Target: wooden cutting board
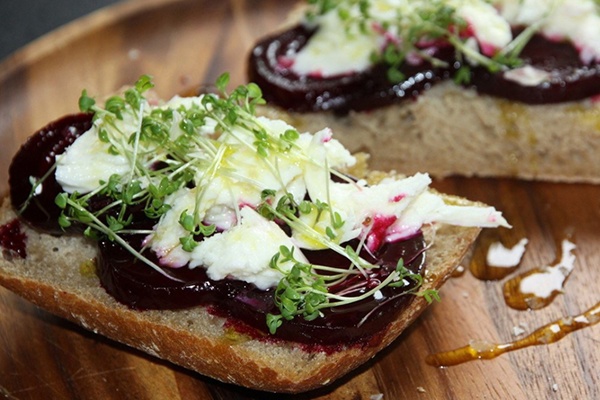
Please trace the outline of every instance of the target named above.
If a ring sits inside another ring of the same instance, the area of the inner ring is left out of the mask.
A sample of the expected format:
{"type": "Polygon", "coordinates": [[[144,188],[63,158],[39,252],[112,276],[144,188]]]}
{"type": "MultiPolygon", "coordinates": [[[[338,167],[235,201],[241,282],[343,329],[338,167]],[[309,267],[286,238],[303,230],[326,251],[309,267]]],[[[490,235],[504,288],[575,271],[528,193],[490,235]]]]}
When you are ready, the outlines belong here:
{"type": "MultiPolygon", "coordinates": [[[[536,329],[592,308],[600,302],[600,186],[483,179],[452,178],[434,182],[437,189],[486,202],[502,210],[514,228],[485,231],[476,245],[471,263],[464,261],[465,273],[450,280],[441,292],[442,301],[433,305],[395,343],[367,364],[329,388],[292,397],[254,392],[214,381],[103,338],[46,313],[5,290],[0,288],[0,397],[8,399],[275,399],[287,398],[314,399],[392,399],[600,399],[600,326],[596,325],[569,334],[559,341],[514,351],[489,360],[477,360],[442,369],[426,364],[427,355],[457,348],[476,340],[499,344],[523,338],[536,329]],[[504,282],[521,273],[545,265],[554,265],[561,255],[561,241],[568,240],[576,245],[574,271],[553,303],[537,311],[519,311],[508,307],[503,296],[504,282]],[[487,246],[498,241],[510,247],[525,237],[530,242],[517,272],[494,282],[476,278],[470,271],[470,265],[482,267],[487,246]]],[[[221,72],[230,71],[233,83],[244,83],[245,59],[255,39],[279,26],[295,2],[278,0],[152,0],[125,2],[100,11],[55,31],[11,56],[0,67],[0,192],[7,192],[7,168],[13,154],[26,137],[51,120],[77,109],[77,100],[83,88],[101,97],[145,74],[153,75],[160,95],[165,98],[201,83],[212,83],[221,72]]]]}

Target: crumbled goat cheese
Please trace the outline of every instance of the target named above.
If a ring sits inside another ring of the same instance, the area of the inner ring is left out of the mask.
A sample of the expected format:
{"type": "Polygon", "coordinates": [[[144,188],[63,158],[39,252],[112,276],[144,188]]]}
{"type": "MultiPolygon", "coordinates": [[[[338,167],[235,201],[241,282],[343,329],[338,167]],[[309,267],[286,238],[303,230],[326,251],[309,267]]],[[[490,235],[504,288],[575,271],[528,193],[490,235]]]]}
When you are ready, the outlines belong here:
{"type": "Polygon", "coordinates": [[[547,71],[537,68],[533,67],[530,65],[525,65],[525,66],[505,71],[503,75],[505,79],[515,82],[522,86],[531,86],[529,87],[537,86],[544,83],[549,81],[551,77],[551,73],[547,71]]]}
{"type": "MultiPolygon", "coordinates": [[[[341,182],[332,180],[331,171],[352,166],[357,161],[340,142],[333,138],[331,130],[325,129],[314,134],[300,133],[282,148],[272,147],[265,153],[257,152],[255,131],[243,125],[236,125],[215,136],[218,123],[207,115],[195,133],[207,142],[186,154],[194,168],[194,185],[181,187],[163,200],[170,208],[162,215],[143,243],[157,255],[161,265],[173,267],[204,267],[211,279],[233,278],[252,283],[263,290],[277,285],[283,274],[268,265],[281,246],[293,249],[296,261],[307,262],[301,250],[327,248],[332,242],[339,245],[355,238],[362,238],[370,249],[375,249],[385,241],[398,240],[418,231],[422,225],[438,222],[472,226],[509,226],[501,214],[490,207],[475,207],[446,204],[443,197],[428,190],[431,179],[426,173],[400,179],[390,178],[369,187],[365,182],[341,182]],[[276,223],[266,219],[256,211],[263,201],[262,195],[265,190],[273,191],[275,204],[286,195],[299,204],[308,196],[312,202],[310,212],[300,213],[298,226],[291,226],[291,237],[276,223]],[[214,225],[218,232],[184,249],[182,239],[191,235],[180,222],[183,215],[189,215],[206,225],[214,225]],[[326,204],[327,208],[319,208],[317,204],[326,204]]],[[[130,140],[139,133],[141,118],[157,108],[169,111],[170,118],[165,129],[171,140],[175,140],[186,134],[180,126],[187,112],[205,108],[201,96],[189,98],[175,97],[166,103],[155,105],[143,102],[139,108],[104,126],[102,117],[95,120],[92,128],[76,140],[58,160],[56,177],[68,192],[90,193],[97,189],[114,174],[120,175],[120,184],[126,184],[135,170],[133,162],[149,170],[158,162],[169,162],[168,153],[160,151],[155,142],[130,140]],[[114,129],[112,122],[116,124],[116,131],[106,133],[101,141],[100,129],[114,129]],[[113,141],[121,151],[116,155],[108,149],[113,141]]],[[[252,125],[275,144],[293,128],[285,122],[261,117],[249,117],[252,125]]],[[[155,178],[141,173],[141,184],[148,185],[155,178]]],[[[278,265],[284,270],[291,268],[291,261],[278,265]]]]}
{"type": "MultiPolygon", "coordinates": [[[[476,51],[490,57],[510,43],[513,38],[510,26],[522,26],[539,25],[541,33],[552,39],[560,40],[567,39],[574,43],[580,53],[581,60],[587,63],[600,60],[600,17],[597,4],[592,0],[498,0],[490,2],[483,0],[447,0],[448,5],[455,8],[456,15],[465,20],[473,37],[468,39],[466,45],[476,51]]],[[[391,0],[369,0],[371,17],[377,21],[363,30],[355,26],[348,26],[335,8],[323,15],[317,17],[315,23],[319,28],[303,48],[296,53],[286,55],[286,64],[290,65],[292,71],[302,76],[328,77],[364,71],[372,65],[371,55],[380,52],[388,43],[401,42],[394,25],[384,29],[390,22],[411,15],[417,8],[427,6],[427,1],[391,0]]],[[[542,74],[525,70],[508,77],[523,85],[532,85],[534,81],[541,82],[542,74]]],[[[350,19],[361,14],[357,5],[349,9],[350,19]]],[[[467,55],[467,59],[474,64],[478,62],[467,55]]],[[[406,18],[406,25],[412,22],[406,18]]]]}
{"type": "MultiPolygon", "coordinates": [[[[285,233],[275,222],[269,221],[260,215],[250,207],[245,207],[240,210],[241,222],[229,230],[215,234],[199,243],[192,253],[190,267],[204,266],[210,279],[219,280],[232,276],[239,280],[255,284],[258,288],[263,290],[276,286],[283,276],[279,271],[270,268],[269,263],[274,254],[278,253],[280,246],[292,247],[296,256],[303,262],[307,261],[285,233]]],[[[291,269],[293,263],[287,262],[279,266],[286,270],[291,269]]]]}
{"type": "Polygon", "coordinates": [[[63,190],[69,193],[86,193],[90,192],[99,186],[99,181],[108,181],[111,175],[115,174],[124,175],[130,170],[130,162],[124,155],[115,155],[108,152],[110,144],[100,140],[96,129],[93,127],[75,141],[63,154],[57,157],[57,162],[55,175],[58,183],[62,186],[63,190]]]}

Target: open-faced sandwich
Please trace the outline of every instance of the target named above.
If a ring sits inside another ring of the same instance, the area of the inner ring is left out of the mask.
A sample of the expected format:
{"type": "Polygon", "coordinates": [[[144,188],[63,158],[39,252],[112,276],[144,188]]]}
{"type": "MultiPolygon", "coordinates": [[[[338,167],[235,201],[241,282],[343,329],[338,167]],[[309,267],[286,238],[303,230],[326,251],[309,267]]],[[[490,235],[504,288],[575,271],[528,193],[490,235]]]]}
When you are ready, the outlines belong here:
{"type": "Polygon", "coordinates": [[[422,173],[407,177],[367,171],[363,157],[349,153],[326,128],[313,134],[301,133],[283,121],[254,116],[254,108],[263,103],[259,87],[250,84],[225,95],[226,74],[217,81],[222,93],[149,102],[145,93],[153,85],[149,77],[142,77],[135,86],[107,99],[103,108],[84,92],[79,102],[82,112],[54,121],[30,137],[15,156],[10,167],[10,193],[1,210],[3,256],[0,260],[0,283],[33,303],[98,333],[222,381],[267,391],[298,392],[326,385],[360,365],[394,340],[437,295],[437,290],[456,267],[482,227],[509,226],[494,208],[430,190],[430,177],[422,173]]]}
{"type": "Polygon", "coordinates": [[[270,107],[262,110],[266,115],[279,116],[301,129],[313,130],[327,126],[334,130],[339,140],[353,152],[363,150],[372,154],[374,167],[394,163],[407,173],[426,171],[435,176],[455,174],[569,181],[600,182],[600,100],[600,4],[591,0],[311,0],[279,31],[259,41],[250,54],[248,70],[250,80],[259,84],[270,107]]]}

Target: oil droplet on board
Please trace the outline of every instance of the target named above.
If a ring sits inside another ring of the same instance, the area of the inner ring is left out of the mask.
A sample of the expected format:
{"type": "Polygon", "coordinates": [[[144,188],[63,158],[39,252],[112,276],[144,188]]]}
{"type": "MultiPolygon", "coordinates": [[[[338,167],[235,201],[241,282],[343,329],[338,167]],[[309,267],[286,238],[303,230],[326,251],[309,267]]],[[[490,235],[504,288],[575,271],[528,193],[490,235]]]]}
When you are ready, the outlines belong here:
{"type": "Polygon", "coordinates": [[[501,280],[515,271],[519,265],[529,240],[523,237],[517,244],[510,248],[506,248],[501,242],[495,242],[490,244],[485,255],[485,261],[473,258],[470,266],[470,270],[473,276],[481,280],[501,280]]]}
{"type": "Polygon", "coordinates": [[[556,342],[572,332],[591,326],[600,322],[600,303],[597,304],[583,313],[574,317],[566,317],[546,325],[536,330],[530,334],[518,340],[511,342],[500,344],[490,343],[482,341],[473,341],[468,345],[454,350],[428,355],[425,360],[429,365],[440,367],[451,366],[478,359],[492,359],[508,352],[532,346],[544,345],[556,342]]]}
{"type": "Polygon", "coordinates": [[[451,273],[451,277],[454,278],[458,278],[464,275],[464,274],[466,270],[463,266],[460,265],[455,268],[455,270],[451,273]]]}
{"type": "Polygon", "coordinates": [[[486,261],[489,266],[509,268],[518,266],[525,251],[526,246],[528,243],[528,239],[522,238],[516,245],[509,249],[505,247],[499,242],[494,243],[489,247],[486,258],[486,261]]]}
{"type": "Polygon", "coordinates": [[[505,301],[508,306],[516,310],[538,309],[542,308],[550,304],[558,294],[562,293],[565,282],[573,270],[575,259],[573,252],[577,246],[567,240],[563,240],[561,258],[557,264],[552,266],[545,266],[528,271],[511,279],[505,283],[503,290],[505,301]]]}

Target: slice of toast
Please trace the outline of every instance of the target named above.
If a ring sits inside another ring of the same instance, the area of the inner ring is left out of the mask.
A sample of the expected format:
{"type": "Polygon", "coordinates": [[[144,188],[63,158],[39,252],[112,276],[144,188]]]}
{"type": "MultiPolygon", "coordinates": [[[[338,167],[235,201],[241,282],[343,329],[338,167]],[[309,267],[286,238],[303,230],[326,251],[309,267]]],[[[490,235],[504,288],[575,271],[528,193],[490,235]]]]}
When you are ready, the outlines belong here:
{"type": "MultiPolygon", "coordinates": [[[[0,261],[0,284],[24,298],[54,314],[72,321],[85,328],[158,357],[222,381],[264,391],[298,393],[329,384],[371,358],[395,339],[428,305],[425,296],[417,296],[377,334],[351,344],[337,343],[331,345],[298,343],[271,336],[248,335],[241,322],[228,320],[211,312],[210,306],[196,306],[181,310],[155,310],[141,311],[122,304],[105,291],[96,273],[97,245],[80,234],[49,235],[37,231],[19,219],[10,201],[5,199],[0,209],[0,224],[3,232],[14,229],[2,237],[4,247],[0,261]],[[22,237],[24,249],[12,250],[22,237]],[[9,243],[11,238],[18,238],[17,243],[9,243]]],[[[489,207],[457,197],[435,194],[435,205],[414,201],[418,206],[411,216],[420,221],[416,228],[421,226],[427,245],[425,259],[426,269],[420,291],[439,288],[459,264],[480,231],[479,226],[509,226],[499,213],[489,207]],[[466,212],[444,214],[439,203],[449,206],[475,206],[483,208],[483,213],[465,207],[466,212]],[[476,227],[460,227],[431,221],[443,221],[476,227]]],[[[29,192],[35,182],[26,164],[31,161],[34,141],[25,144],[14,158],[10,168],[11,198],[16,204],[20,202],[18,186],[30,178],[26,192],[42,197],[56,189],[50,184],[44,184],[39,192],[29,192]]],[[[390,173],[367,170],[366,155],[358,153],[342,172],[373,186],[400,177],[390,173]]],[[[70,139],[78,119],[67,118],[42,129],[35,138],[48,138],[47,132],[60,132],[70,139]]],[[[382,195],[386,204],[402,201],[403,193],[387,192],[382,195]]],[[[250,153],[231,152],[244,154],[245,160],[261,155],[254,147],[250,153]]],[[[330,136],[323,136],[322,143],[333,143],[330,136]]],[[[193,105],[192,99],[175,98],[175,104],[188,100],[193,105]]],[[[22,219],[30,221],[27,207],[22,219]]],[[[412,228],[415,221],[401,220],[412,228]]],[[[239,131],[239,135],[254,135],[249,131],[239,131]]],[[[173,127],[179,128],[179,120],[174,118],[173,127]]],[[[156,147],[149,153],[154,161],[156,147]]],[[[220,252],[230,251],[230,247],[221,247],[220,252]]],[[[94,134],[92,128],[85,127],[87,133],[94,134]]],[[[90,155],[80,158],[89,163],[90,155]]],[[[177,225],[169,225],[169,229],[177,229],[177,225]]]]}
{"type": "MultiPolygon", "coordinates": [[[[600,183],[600,159],[596,156],[600,150],[600,87],[590,88],[596,95],[583,100],[542,104],[528,104],[479,93],[474,89],[461,86],[449,80],[435,84],[412,99],[365,111],[350,111],[346,116],[332,111],[304,112],[289,111],[276,105],[277,94],[270,94],[268,85],[262,88],[271,104],[259,110],[261,114],[285,120],[300,130],[312,131],[329,126],[336,134],[336,138],[352,152],[362,151],[371,154],[370,165],[374,168],[384,168],[390,164],[400,166],[402,172],[408,175],[424,171],[437,178],[455,175],[463,176],[498,177],[567,182],[600,183]]],[[[302,1],[289,15],[288,19],[274,31],[274,35],[292,28],[303,21],[308,5],[302,1]]]]}
{"type": "MultiPolygon", "coordinates": [[[[297,343],[251,339],[233,330],[224,318],[214,316],[204,306],[174,311],[135,311],[115,301],[102,287],[94,271],[95,245],[82,237],[68,236],[58,237],[39,233],[22,224],[21,229],[26,235],[26,259],[5,249],[0,260],[0,284],[26,299],[54,314],[74,322],[85,328],[158,357],[222,381],[264,391],[298,393],[329,384],[371,358],[400,335],[429,304],[421,297],[417,297],[387,328],[380,342],[374,345],[308,351],[297,343]]],[[[468,228],[442,225],[434,232],[427,230],[426,235],[433,244],[427,251],[427,267],[423,289],[439,288],[459,264],[479,232],[480,228],[468,228]]],[[[4,225],[17,218],[9,201],[5,200],[0,211],[0,225],[4,225]]],[[[474,204],[455,197],[448,197],[454,204],[474,204]]]]}

